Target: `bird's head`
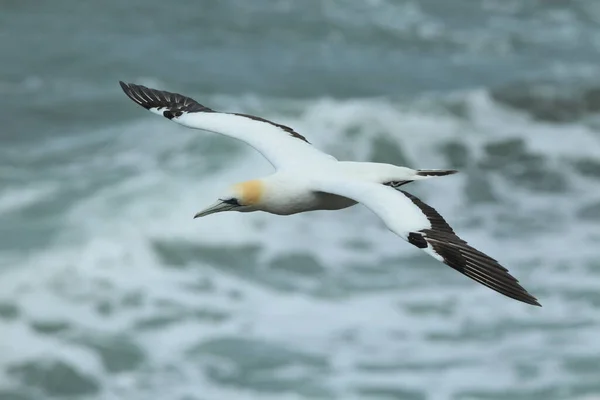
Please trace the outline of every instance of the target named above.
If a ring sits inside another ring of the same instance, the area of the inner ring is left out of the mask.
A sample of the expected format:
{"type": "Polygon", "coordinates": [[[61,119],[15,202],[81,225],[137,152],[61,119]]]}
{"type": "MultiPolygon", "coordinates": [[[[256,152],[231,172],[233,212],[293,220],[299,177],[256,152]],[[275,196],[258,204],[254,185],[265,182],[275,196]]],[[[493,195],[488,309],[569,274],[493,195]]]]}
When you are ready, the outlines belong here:
{"type": "Polygon", "coordinates": [[[227,190],[224,194],[219,197],[218,201],[196,214],[194,218],[203,217],[212,214],[225,211],[230,211],[249,212],[258,210],[264,193],[264,183],[259,180],[251,180],[234,185],[227,190]]]}

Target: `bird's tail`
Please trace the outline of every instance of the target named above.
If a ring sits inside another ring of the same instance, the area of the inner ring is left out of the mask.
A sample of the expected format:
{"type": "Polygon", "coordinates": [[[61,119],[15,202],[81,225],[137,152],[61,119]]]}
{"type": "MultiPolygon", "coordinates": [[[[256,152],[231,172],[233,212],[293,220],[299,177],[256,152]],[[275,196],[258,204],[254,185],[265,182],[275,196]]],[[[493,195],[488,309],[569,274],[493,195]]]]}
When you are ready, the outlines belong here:
{"type": "Polygon", "coordinates": [[[423,177],[421,178],[429,177],[444,176],[454,174],[458,172],[457,170],[445,169],[418,169],[420,170],[416,170],[416,176],[423,177]]]}
{"type": "Polygon", "coordinates": [[[428,179],[430,178],[449,175],[459,172],[455,170],[443,169],[426,169],[414,170],[406,168],[404,169],[409,172],[404,176],[402,176],[403,179],[386,180],[383,184],[395,188],[397,188],[411,182],[418,180],[428,179]]]}

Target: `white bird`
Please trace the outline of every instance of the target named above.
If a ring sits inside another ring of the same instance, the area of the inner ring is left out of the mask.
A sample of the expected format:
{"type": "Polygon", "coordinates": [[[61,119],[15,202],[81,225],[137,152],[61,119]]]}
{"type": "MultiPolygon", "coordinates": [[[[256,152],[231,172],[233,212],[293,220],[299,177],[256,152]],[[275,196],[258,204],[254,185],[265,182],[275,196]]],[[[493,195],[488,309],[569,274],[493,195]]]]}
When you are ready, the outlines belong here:
{"type": "Polygon", "coordinates": [[[492,258],[470,246],[457,235],[438,212],[414,196],[397,188],[413,181],[453,174],[456,170],[419,170],[379,163],[338,161],[332,156],[317,150],[301,135],[289,127],[258,117],[244,114],[217,112],[183,95],[120,82],[122,89],[129,98],[151,112],[190,128],[203,130],[232,137],[246,143],[261,153],[276,169],[275,173],[266,177],[235,184],[219,197],[216,203],[196,214],[194,218],[225,211],[238,211],[243,212],[262,211],[279,215],[288,215],[315,210],[337,210],[361,203],[378,216],[392,232],[433,257],[478,282],[506,296],[533,305],[540,306],[536,298],[529,294],[508,271],[492,258]]]}

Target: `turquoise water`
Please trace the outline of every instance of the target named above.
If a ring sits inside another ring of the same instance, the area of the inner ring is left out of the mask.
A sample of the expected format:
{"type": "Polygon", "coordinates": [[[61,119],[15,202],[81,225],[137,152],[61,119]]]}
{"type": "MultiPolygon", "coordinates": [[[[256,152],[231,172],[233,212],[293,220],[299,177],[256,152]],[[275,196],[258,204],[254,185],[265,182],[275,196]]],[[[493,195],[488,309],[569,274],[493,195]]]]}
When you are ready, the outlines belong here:
{"type": "Polygon", "coordinates": [[[60,2],[4,2],[0,16],[0,141],[0,399],[171,399],[175,400],[250,399],[600,399],[600,5],[597,1],[459,0],[282,1],[60,2]],[[501,261],[544,306],[540,309],[514,302],[470,281],[395,237],[364,207],[286,217],[232,213],[195,220],[191,218],[229,184],[270,173],[270,165],[249,147],[222,137],[186,129],[141,110],[120,91],[118,79],[188,94],[213,109],[255,114],[293,127],[310,141],[340,159],[388,162],[415,168],[457,168],[462,173],[406,187],[441,212],[465,240],[501,261]]]}

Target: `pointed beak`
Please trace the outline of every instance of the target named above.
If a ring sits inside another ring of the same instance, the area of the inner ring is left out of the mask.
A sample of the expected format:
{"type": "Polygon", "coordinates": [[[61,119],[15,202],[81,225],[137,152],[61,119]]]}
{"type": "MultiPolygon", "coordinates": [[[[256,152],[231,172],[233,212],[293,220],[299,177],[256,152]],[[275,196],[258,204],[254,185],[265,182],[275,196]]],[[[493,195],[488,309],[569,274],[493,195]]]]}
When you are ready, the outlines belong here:
{"type": "Polygon", "coordinates": [[[226,203],[220,200],[203,210],[194,215],[194,219],[197,218],[224,211],[229,211],[235,208],[236,208],[236,206],[231,204],[226,203]]]}

